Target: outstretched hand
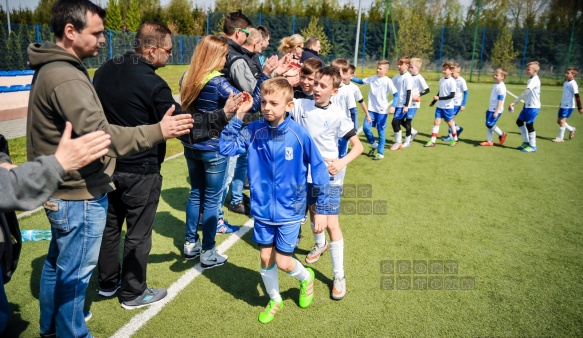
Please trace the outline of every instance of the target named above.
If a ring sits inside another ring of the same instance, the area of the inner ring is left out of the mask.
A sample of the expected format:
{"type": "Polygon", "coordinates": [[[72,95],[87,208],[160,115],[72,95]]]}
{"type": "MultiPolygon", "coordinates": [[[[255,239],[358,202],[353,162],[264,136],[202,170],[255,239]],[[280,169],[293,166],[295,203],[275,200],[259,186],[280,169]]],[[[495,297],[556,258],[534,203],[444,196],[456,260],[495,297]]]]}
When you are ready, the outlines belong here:
{"type": "Polygon", "coordinates": [[[72,130],[72,126],[70,122],[66,122],[64,132],[54,155],[65,171],[72,171],[77,170],[96,160],[97,159],[106,155],[108,151],[108,147],[111,142],[111,136],[102,131],[96,131],[82,136],[75,139],[71,139],[72,130]]]}
{"type": "Polygon", "coordinates": [[[193,120],[191,114],[181,114],[173,116],[172,115],[175,109],[175,105],[172,105],[168,110],[160,122],[160,126],[163,136],[165,140],[187,134],[193,126],[193,120]]]}

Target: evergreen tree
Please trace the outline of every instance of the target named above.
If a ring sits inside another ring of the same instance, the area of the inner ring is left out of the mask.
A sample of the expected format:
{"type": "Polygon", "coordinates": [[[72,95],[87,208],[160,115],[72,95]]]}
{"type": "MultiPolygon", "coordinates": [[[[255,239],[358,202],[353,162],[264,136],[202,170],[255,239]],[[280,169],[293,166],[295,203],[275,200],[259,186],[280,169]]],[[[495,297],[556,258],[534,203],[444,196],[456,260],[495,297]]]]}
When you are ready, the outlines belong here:
{"type": "Polygon", "coordinates": [[[50,23],[50,14],[53,4],[57,1],[55,0],[39,0],[38,4],[34,11],[34,15],[35,23],[38,24],[45,25],[49,25],[50,23]]]}
{"type": "Polygon", "coordinates": [[[141,23],[141,16],[139,0],[131,0],[128,10],[126,13],[125,19],[126,27],[127,31],[133,32],[137,31],[141,23]]]}
{"type": "Polygon", "coordinates": [[[519,51],[515,51],[512,36],[507,26],[505,24],[501,30],[492,50],[491,59],[491,63],[494,68],[502,68],[509,72],[513,69],[512,62],[519,55],[519,51]]]}
{"type": "Polygon", "coordinates": [[[331,51],[332,47],[324,30],[323,27],[319,26],[319,19],[316,17],[311,17],[310,21],[308,25],[305,29],[301,30],[300,34],[306,38],[311,36],[315,36],[319,38],[321,47],[319,54],[323,56],[327,55],[331,51]]]}
{"type": "Polygon", "coordinates": [[[192,28],[193,19],[191,14],[192,12],[192,6],[190,0],[172,0],[166,9],[167,16],[167,20],[172,23],[177,27],[178,31],[177,33],[184,35],[193,35],[193,26],[192,28]]]}
{"type": "Polygon", "coordinates": [[[411,57],[417,57],[423,59],[429,59],[433,53],[433,36],[430,28],[426,21],[415,13],[410,12],[398,18],[399,28],[397,36],[397,43],[399,47],[399,53],[402,55],[407,55],[411,57]]]}
{"type": "Polygon", "coordinates": [[[106,11],[105,26],[104,24],[106,30],[121,31],[123,25],[121,13],[120,8],[116,0],[108,0],[106,11]]]}

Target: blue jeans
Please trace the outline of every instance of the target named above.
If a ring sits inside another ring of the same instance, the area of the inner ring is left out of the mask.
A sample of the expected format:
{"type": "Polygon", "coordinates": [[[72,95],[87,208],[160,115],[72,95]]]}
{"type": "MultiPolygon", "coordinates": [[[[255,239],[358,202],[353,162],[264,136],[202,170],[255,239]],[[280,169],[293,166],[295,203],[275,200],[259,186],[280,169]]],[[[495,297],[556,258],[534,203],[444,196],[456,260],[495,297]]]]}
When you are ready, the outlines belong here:
{"type": "MultiPolygon", "coordinates": [[[[234,173],[231,186],[231,204],[237,204],[243,201],[243,188],[244,184],[247,174],[247,158],[248,160],[247,152],[238,156],[234,173]]],[[[224,202],[224,196],[223,199],[224,202]]]]}
{"type": "Polygon", "coordinates": [[[202,230],[203,235],[202,242],[202,250],[209,250],[215,247],[215,240],[217,224],[226,174],[226,171],[229,158],[222,155],[217,151],[204,151],[184,146],[184,152],[189,173],[191,188],[189,199],[186,208],[186,241],[191,242],[196,242],[199,237],[197,230],[200,214],[201,206],[203,210],[202,219],[202,230]]]}
{"type": "Polygon", "coordinates": [[[51,225],[52,236],[47,257],[43,268],[40,285],[40,333],[45,334],[55,333],[60,337],[92,337],[86,325],[83,312],[85,299],[85,292],[92,273],[97,263],[103,233],[105,225],[108,206],[107,194],[88,200],[71,200],[49,199],[58,206],[56,210],[44,209],[51,225]]]}
{"type": "Polygon", "coordinates": [[[11,312],[6,295],[4,285],[2,274],[2,269],[0,265],[0,337],[2,333],[3,333],[7,326],[8,320],[11,314],[11,312]]]}
{"type": "Polygon", "coordinates": [[[378,147],[378,153],[384,155],[385,137],[386,122],[388,114],[380,114],[375,112],[369,111],[371,119],[371,124],[365,119],[363,126],[363,130],[369,144],[373,144],[375,142],[375,138],[372,132],[372,128],[376,126],[378,131],[379,138],[378,147]]]}

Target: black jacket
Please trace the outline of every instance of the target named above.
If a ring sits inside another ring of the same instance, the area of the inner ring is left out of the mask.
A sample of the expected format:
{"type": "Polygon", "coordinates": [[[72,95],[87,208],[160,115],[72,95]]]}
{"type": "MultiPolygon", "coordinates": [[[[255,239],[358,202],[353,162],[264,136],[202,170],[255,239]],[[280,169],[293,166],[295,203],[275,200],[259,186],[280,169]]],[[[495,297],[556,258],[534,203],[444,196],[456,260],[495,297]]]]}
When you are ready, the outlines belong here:
{"type": "Polygon", "coordinates": [[[313,58],[319,59],[321,60],[323,64],[325,64],[324,60],[319,56],[318,52],[315,51],[307,48],[304,48],[304,49],[301,56],[300,61],[302,64],[306,59],[313,58]]]}

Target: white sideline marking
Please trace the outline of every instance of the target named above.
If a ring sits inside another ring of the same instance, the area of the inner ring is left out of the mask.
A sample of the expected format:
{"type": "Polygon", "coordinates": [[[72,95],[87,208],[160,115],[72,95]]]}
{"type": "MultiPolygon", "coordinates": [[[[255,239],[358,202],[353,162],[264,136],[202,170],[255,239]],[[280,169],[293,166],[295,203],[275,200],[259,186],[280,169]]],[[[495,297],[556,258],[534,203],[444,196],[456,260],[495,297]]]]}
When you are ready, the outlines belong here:
{"type": "MultiPolygon", "coordinates": [[[[143,312],[135,316],[125,325],[116,332],[112,337],[115,338],[124,338],[129,337],[134,334],[151,319],[159,313],[165,305],[171,301],[187,286],[196,278],[201,275],[203,271],[199,262],[191,269],[187,271],[175,282],[167,289],[168,293],[164,299],[156,303],[151,305],[143,312]]],[[[237,242],[244,235],[253,228],[254,219],[249,219],[239,230],[231,235],[217,247],[217,251],[222,254],[237,242]]]]}

